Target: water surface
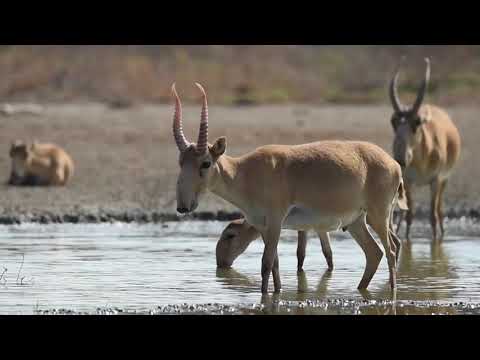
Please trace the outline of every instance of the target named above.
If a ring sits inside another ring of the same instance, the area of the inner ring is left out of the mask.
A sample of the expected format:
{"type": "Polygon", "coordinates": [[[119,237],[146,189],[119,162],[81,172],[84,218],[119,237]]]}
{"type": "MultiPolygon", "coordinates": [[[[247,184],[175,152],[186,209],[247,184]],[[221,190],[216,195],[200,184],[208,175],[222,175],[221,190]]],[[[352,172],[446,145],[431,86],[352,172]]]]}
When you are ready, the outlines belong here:
{"type": "MultiPolygon", "coordinates": [[[[2,227],[0,233],[0,314],[27,314],[46,309],[67,309],[79,312],[94,312],[99,308],[116,308],[128,311],[150,311],[171,305],[188,309],[196,305],[219,304],[223,306],[243,307],[243,313],[255,313],[265,308],[266,300],[260,293],[260,269],[263,244],[260,240],[253,243],[230,270],[216,270],[215,247],[218,236],[227,223],[219,222],[185,222],[150,225],[105,224],[99,225],[27,225],[2,227]]],[[[446,309],[456,303],[480,304],[480,225],[463,220],[448,222],[448,235],[442,243],[432,244],[427,226],[416,226],[412,243],[403,245],[398,268],[398,299],[402,307],[409,306],[409,300],[428,305],[425,313],[430,313],[429,304],[444,304],[446,309]]],[[[295,304],[296,313],[306,313],[309,305],[317,305],[316,313],[327,312],[325,304],[333,306],[341,301],[346,306],[370,299],[368,312],[379,313],[382,307],[374,305],[390,299],[387,264],[384,257],[367,293],[360,293],[356,288],[362,276],[365,262],[362,251],[346,232],[332,233],[332,248],[335,268],[332,274],[328,272],[318,239],[310,234],[303,274],[296,274],[296,231],[283,231],[279,246],[280,266],[283,292],[272,300],[278,306],[295,304]]],[[[420,312],[419,306],[413,306],[411,313],[420,312]]]]}

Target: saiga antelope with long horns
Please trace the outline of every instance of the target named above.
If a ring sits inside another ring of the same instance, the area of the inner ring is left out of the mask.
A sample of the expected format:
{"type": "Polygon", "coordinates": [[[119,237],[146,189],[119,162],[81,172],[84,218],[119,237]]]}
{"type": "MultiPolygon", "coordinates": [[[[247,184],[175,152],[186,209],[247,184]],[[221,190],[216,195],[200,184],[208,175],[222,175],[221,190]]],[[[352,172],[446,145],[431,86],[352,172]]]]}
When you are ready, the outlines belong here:
{"type": "MultiPolygon", "coordinates": [[[[400,69],[400,65],[391,81],[389,93],[394,111],[391,119],[391,123],[395,133],[393,145],[394,158],[402,167],[405,182],[408,208],[406,222],[407,220],[406,236],[409,240],[410,229],[414,214],[414,206],[412,194],[412,187],[430,185],[431,191],[431,210],[430,219],[434,240],[437,240],[437,224],[439,225],[442,238],[444,234],[443,217],[443,195],[450,175],[460,156],[461,142],[459,133],[449,116],[443,109],[432,105],[422,105],[427,89],[430,77],[430,60],[426,58],[426,70],[425,77],[419,90],[416,101],[412,107],[403,106],[398,95],[397,85],[400,69]]],[[[404,216],[403,211],[399,218],[397,229],[398,234],[404,216]]]]}
{"type": "Polygon", "coordinates": [[[208,144],[208,110],[206,93],[201,85],[196,84],[203,94],[203,106],[201,114],[199,136],[196,144],[188,142],[183,132],[181,103],[173,84],[172,91],[175,98],[175,108],[173,120],[173,134],[180,153],[179,159],[180,171],[177,183],[177,211],[184,214],[193,212],[197,208],[201,194],[210,191],[239,208],[243,213],[248,223],[260,232],[265,244],[261,268],[262,282],[261,289],[264,294],[268,292],[269,277],[272,272],[275,292],[279,292],[281,288],[277,247],[282,226],[301,229],[304,224],[315,224],[316,229],[325,232],[341,229],[348,230],[364,251],[366,258],[366,268],[358,289],[366,289],[378,266],[383,254],[366,225],[367,212],[371,226],[380,238],[387,258],[392,291],[396,289],[396,247],[388,232],[392,211],[397,199],[403,201],[403,183],[401,169],[397,162],[378,146],[365,142],[325,141],[293,146],[277,145],[263,146],[248,154],[235,158],[226,155],[226,137],[219,138],[212,144],[208,144]],[[296,209],[296,216],[287,217],[292,209],[296,209]],[[288,217],[290,224],[284,223],[288,217]]]}

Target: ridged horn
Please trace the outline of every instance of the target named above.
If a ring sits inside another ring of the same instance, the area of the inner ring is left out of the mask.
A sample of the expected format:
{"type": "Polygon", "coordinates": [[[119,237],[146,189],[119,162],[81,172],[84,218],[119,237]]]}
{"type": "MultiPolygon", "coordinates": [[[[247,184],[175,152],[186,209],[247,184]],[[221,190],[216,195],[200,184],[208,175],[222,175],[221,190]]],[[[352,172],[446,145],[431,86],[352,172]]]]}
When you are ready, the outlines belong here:
{"type": "Polygon", "coordinates": [[[185,136],[183,131],[182,118],[182,108],[180,99],[176,91],[175,86],[175,82],[172,86],[172,93],[175,99],[175,107],[173,121],[173,134],[178,148],[180,152],[184,152],[188,148],[190,144],[187,140],[185,136]]]}
{"type": "Polygon", "coordinates": [[[208,109],[207,96],[205,91],[203,87],[198,83],[194,84],[199,88],[202,93],[203,99],[202,111],[201,113],[199,133],[197,144],[197,152],[201,154],[205,153],[207,151],[208,143],[208,109]]]}

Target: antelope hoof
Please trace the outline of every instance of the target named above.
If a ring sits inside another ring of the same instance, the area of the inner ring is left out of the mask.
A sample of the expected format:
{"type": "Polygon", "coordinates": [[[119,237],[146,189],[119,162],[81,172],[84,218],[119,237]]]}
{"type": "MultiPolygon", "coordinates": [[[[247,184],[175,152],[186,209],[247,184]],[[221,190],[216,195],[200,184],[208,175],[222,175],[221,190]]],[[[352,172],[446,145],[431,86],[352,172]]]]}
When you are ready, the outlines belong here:
{"type": "Polygon", "coordinates": [[[361,281],[357,288],[360,291],[365,291],[367,289],[368,285],[367,283],[366,285],[364,281],[361,281]]]}
{"type": "Polygon", "coordinates": [[[332,272],[334,268],[333,262],[332,259],[328,259],[327,264],[329,273],[330,272],[332,272]]]}

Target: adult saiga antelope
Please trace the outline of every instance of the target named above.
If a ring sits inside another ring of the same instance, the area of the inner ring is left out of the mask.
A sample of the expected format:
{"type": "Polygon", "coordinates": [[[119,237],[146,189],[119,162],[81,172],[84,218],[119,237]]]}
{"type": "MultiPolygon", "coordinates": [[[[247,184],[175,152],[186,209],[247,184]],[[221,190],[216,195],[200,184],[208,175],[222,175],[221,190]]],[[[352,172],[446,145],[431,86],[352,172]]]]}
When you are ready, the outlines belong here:
{"type": "Polygon", "coordinates": [[[260,232],[265,244],[261,268],[262,282],[261,289],[264,294],[268,292],[269,277],[272,272],[275,292],[279,292],[281,288],[277,247],[282,225],[301,230],[304,225],[315,224],[316,230],[326,232],[342,228],[349,231],[364,251],[367,261],[365,271],[358,289],[366,289],[383,255],[381,250],[368,230],[366,224],[367,211],[372,228],[380,238],[387,257],[392,291],[396,289],[396,248],[389,234],[389,226],[393,207],[398,197],[403,201],[403,183],[401,169],[397,162],[378,146],[365,142],[325,141],[293,146],[279,145],[263,146],[248,154],[235,158],[226,155],[226,137],[220,137],[212,144],[208,144],[208,115],[207,96],[202,86],[196,83],[203,96],[203,106],[201,114],[199,135],[197,143],[189,143],[183,133],[181,103],[173,84],[172,91],[175,98],[175,109],[173,119],[173,134],[180,153],[179,159],[180,171],[177,183],[177,211],[184,214],[193,212],[197,208],[201,194],[210,191],[239,208],[243,213],[248,223],[260,232]],[[291,209],[296,209],[296,216],[288,216],[291,209]]]}
{"type": "Polygon", "coordinates": [[[23,185],[36,186],[65,186],[72,176],[74,169],[74,164],[72,158],[67,154],[65,150],[54,144],[42,143],[35,142],[29,146],[21,140],[17,140],[12,143],[10,150],[11,163],[12,165],[11,173],[8,184],[19,186],[23,185]]]}
{"type": "MultiPolygon", "coordinates": [[[[395,133],[393,144],[394,157],[402,167],[405,182],[408,208],[406,220],[407,224],[406,236],[409,240],[410,229],[414,214],[414,206],[412,194],[412,187],[430,185],[431,191],[431,213],[430,218],[434,241],[437,237],[437,224],[439,224],[442,238],[444,234],[443,219],[443,195],[450,175],[460,156],[461,141],[459,133],[449,116],[443,109],[432,105],[422,105],[423,103],[430,77],[430,62],[427,57],[425,78],[418,92],[416,101],[412,107],[404,106],[399,99],[397,85],[400,67],[397,70],[391,82],[389,92],[394,111],[391,119],[391,123],[395,133]]],[[[403,211],[399,218],[397,229],[398,234],[404,215],[403,211]]]]}

